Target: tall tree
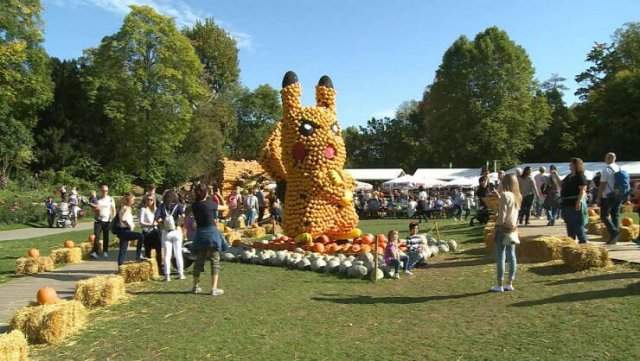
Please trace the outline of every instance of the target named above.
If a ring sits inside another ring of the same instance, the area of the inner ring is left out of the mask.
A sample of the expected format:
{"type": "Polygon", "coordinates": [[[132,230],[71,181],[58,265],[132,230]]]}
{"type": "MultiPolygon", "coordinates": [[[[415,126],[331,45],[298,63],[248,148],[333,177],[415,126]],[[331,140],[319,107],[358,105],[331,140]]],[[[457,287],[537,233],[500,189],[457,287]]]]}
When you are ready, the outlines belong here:
{"type": "Polygon", "coordinates": [[[190,39],[193,46],[204,67],[204,71],[203,75],[213,94],[218,94],[223,92],[233,85],[237,84],[239,76],[238,51],[236,42],[230,34],[216,24],[212,18],[206,18],[204,22],[198,21],[190,28],[184,30],[185,35],[190,39]]]}
{"type": "Polygon", "coordinates": [[[110,148],[103,149],[103,160],[112,166],[133,175],[144,182],[163,183],[168,168],[174,168],[169,162],[191,129],[193,113],[199,102],[210,93],[202,80],[203,67],[188,38],[178,31],[172,19],[161,15],[148,6],[131,6],[131,12],[125,17],[123,25],[116,34],[105,37],[98,48],[87,51],[85,62],[88,68],[85,77],[91,100],[99,105],[103,114],[112,122],[104,139],[110,148]]]}
{"type": "Polygon", "coordinates": [[[48,72],[48,58],[42,46],[43,37],[42,32],[41,5],[39,0],[4,0],[0,9],[0,186],[14,168],[23,166],[33,159],[32,147],[33,143],[32,130],[36,123],[37,112],[50,102],[52,95],[52,86],[48,72]]]}
{"type": "Polygon", "coordinates": [[[280,120],[282,113],[279,92],[267,84],[258,86],[255,90],[251,91],[245,88],[240,88],[236,90],[234,106],[236,110],[237,122],[231,130],[226,147],[226,153],[231,157],[235,159],[258,159],[261,153],[263,144],[270,133],[276,121],[280,120]]]}
{"type": "Polygon", "coordinates": [[[640,23],[628,23],[614,33],[611,44],[597,42],[587,56],[587,61],[591,63],[590,67],[575,77],[582,87],[575,93],[581,97],[582,101],[575,109],[576,116],[585,129],[579,148],[584,158],[601,159],[606,152],[612,151],[617,152],[622,159],[637,159],[640,155],[640,150],[635,146],[637,130],[640,125],[640,59],[640,23]]]}
{"type": "Polygon", "coordinates": [[[434,162],[444,165],[450,162],[457,166],[476,166],[488,160],[498,160],[505,165],[514,164],[524,152],[532,147],[532,142],[548,125],[550,118],[548,106],[542,97],[536,96],[536,85],[533,78],[534,70],[524,49],[512,41],[504,31],[491,27],[480,33],[471,41],[463,36],[456,40],[444,55],[442,63],[437,71],[435,80],[423,101],[424,117],[428,131],[422,141],[430,144],[434,162]]]}

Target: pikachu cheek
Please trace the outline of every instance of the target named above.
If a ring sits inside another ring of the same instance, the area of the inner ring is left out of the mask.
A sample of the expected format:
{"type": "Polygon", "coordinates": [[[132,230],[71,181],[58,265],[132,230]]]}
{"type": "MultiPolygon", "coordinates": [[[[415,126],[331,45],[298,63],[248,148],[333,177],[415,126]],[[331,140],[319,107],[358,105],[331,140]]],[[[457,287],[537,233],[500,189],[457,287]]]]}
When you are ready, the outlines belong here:
{"type": "Polygon", "coordinates": [[[334,146],[330,144],[326,146],[324,150],[324,155],[326,159],[333,160],[335,157],[337,152],[334,146]]]}

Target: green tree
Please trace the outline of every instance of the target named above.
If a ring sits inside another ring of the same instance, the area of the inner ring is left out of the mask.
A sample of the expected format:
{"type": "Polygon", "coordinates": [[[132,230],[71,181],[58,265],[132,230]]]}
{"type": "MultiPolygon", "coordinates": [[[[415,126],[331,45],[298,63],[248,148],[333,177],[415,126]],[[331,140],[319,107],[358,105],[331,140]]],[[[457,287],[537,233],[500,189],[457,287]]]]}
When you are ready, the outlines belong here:
{"type": "Polygon", "coordinates": [[[476,166],[488,160],[498,160],[504,165],[515,164],[521,155],[532,147],[532,141],[546,129],[550,120],[549,110],[543,97],[535,95],[537,88],[533,78],[534,70],[525,50],[513,42],[504,31],[491,27],[480,33],[471,41],[462,35],[445,53],[434,82],[423,100],[423,114],[427,130],[420,141],[430,145],[433,162],[444,166],[450,162],[457,166],[476,166]]]}
{"type": "Polygon", "coordinates": [[[50,102],[52,84],[48,76],[48,58],[42,46],[43,37],[42,33],[41,6],[39,0],[4,0],[0,9],[0,179],[7,178],[13,170],[24,166],[33,159],[33,139],[31,130],[36,124],[37,112],[50,102]]]}
{"type": "Polygon", "coordinates": [[[202,66],[188,38],[178,31],[172,19],[161,15],[148,6],[131,6],[131,12],[125,17],[123,25],[116,34],[105,37],[98,48],[86,51],[85,62],[87,69],[84,76],[92,102],[96,103],[111,125],[103,138],[110,146],[101,150],[111,166],[122,170],[145,182],[163,183],[168,168],[176,168],[170,162],[191,129],[193,114],[199,103],[210,94],[202,79],[202,66]]]}
{"type": "Polygon", "coordinates": [[[218,26],[212,18],[208,18],[203,22],[198,21],[190,28],[185,29],[184,33],[190,40],[200,60],[204,67],[204,77],[213,94],[218,94],[224,92],[232,85],[237,84],[239,76],[238,51],[235,40],[225,30],[218,26]]]}
{"type": "Polygon", "coordinates": [[[628,23],[614,33],[611,44],[597,42],[587,56],[587,61],[591,63],[588,69],[575,77],[581,86],[576,93],[583,101],[574,108],[579,123],[584,127],[584,134],[580,139],[578,148],[581,156],[591,159],[601,159],[606,152],[614,151],[623,159],[637,159],[640,155],[640,150],[635,146],[637,130],[640,124],[640,49],[640,23],[628,23]]]}
{"type": "Polygon", "coordinates": [[[240,88],[235,91],[234,98],[234,107],[236,111],[237,122],[229,131],[228,141],[226,144],[226,152],[231,158],[238,159],[259,159],[262,150],[262,146],[271,132],[275,123],[281,118],[282,114],[279,92],[267,84],[258,86],[255,90],[251,91],[245,88],[240,88]]]}

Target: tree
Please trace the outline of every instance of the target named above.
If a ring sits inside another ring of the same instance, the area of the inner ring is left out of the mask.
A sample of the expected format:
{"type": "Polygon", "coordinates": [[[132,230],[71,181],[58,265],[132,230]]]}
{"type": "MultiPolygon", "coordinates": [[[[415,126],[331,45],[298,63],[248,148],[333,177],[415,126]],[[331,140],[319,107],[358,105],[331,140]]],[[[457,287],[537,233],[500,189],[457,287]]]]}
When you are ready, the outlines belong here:
{"type": "Polygon", "coordinates": [[[125,17],[123,25],[116,34],[105,37],[98,48],[87,50],[84,62],[88,68],[84,76],[92,102],[98,105],[102,113],[111,122],[103,139],[111,148],[103,150],[103,161],[112,167],[120,169],[144,182],[163,183],[168,168],[176,168],[170,162],[191,129],[193,115],[198,103],[208,96],[209,92],[202,80],[202,66],[188,38],[178,31],[172,19],[161,15],[148,6],[131,6],[131,12],[125,17]]]}
{"type": "Polygon", "coordinates": [[[5,0],[0,8],[0,180],[8,177],[12,170],[24,166],[33,159],[32,147],[33,139],[31,131],[36,122],[37,112],[50,102],[52,84],[48,77],[47,55],[42,47],[43,36],[42,35],[41,6],[39,0],[5,0]]]}
{"type": "Polygon", "coordinates": [[[245,88],[239,88],[234,95],[234,107],[236,111],[237,122],[233,128],[229,130],[228,142],[226,144],[226,153],[231,157],[235,159],[259,159],[262,151],[262,146],[271,132],[274,125],[282,116],[282,110],[280,99],[279,92],[267,84],[258,86],[255,90],[251,91],[245,88]]]}
{"type": "Polygon", "coordinates": [[[452,163],[458,166],[476,166],[488,160],[498,160],[504,165],[515,164],[521,155],[532,147],[532,139],[540,135],[548,125],[550,119],[549,110],[544,99],[536,95],[536,87],[533,77],[533,67],[524,49],[513,42],[504,31],[491,27],[480,33],[471,41],[462,35],[444,54],[442,63],[437,71],[435,80],[423,99],[423,115],[427,131],[421,141],[430,145],[433,161],[441,165],[452,163]]]}
{"type": "Polygon", "coordinates": [[[204,67],[204,77],[206,82],[214,94],[218,94],[223,92],[233,85],[237,84],[239,76],[238,51],[235,40],[223,29],[218,26],[212,18],[208,18],[203,22],[197,21],[192,28],[188,28],[184,30],[184,34],[191,40],[191,43],[204,67]]]}
{"type": "Polygon", "coordinates": [[[616,31],[610,44],[596,43],[587,56],[587,61],[593,64],[575,78],[582,86],[576,93],[583,101],[575,107],[575,114],[584,128],[584,134],[579,145],[580,153],[584,158],[601,159],[606,152],[614,151],[623,159],[635,159],[640,157],[640,152],[635,145],[637,130],[640,125],[640,65],[640,23],[628,23],[616,31]]]}

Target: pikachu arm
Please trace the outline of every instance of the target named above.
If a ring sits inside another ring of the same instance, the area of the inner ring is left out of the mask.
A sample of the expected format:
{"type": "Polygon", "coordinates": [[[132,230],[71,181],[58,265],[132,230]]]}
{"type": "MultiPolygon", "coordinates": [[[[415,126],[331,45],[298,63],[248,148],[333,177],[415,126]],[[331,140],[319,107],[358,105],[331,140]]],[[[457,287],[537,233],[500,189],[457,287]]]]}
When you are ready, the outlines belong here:
{"type": "Polygon", "coordinates": [[[353,200],[353,188],[350,179],[344,180],[339,170],[330,170],[327,172],[316,173],[313,178],[315,188],[322,194],[332,203],[346,206],[351,204],[353,200]]]}
{"type": "Polygon", "coordinates": [[[260,163],[267,173],[278,181],[286,180],[286,172],[282,161],[281,136],[281,122],[278,122],[276,126],[267,140],[263,148],[263,151],[260,163]]]}

